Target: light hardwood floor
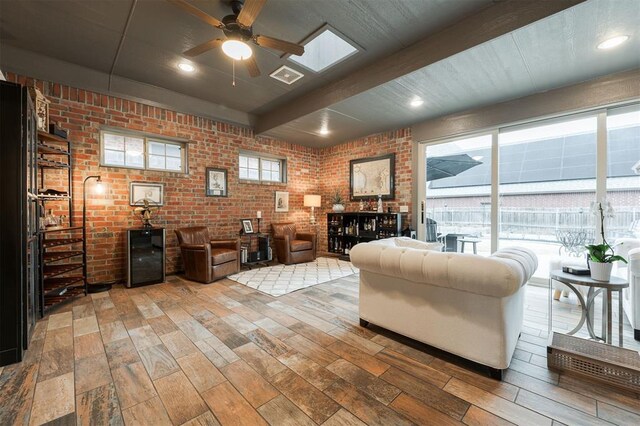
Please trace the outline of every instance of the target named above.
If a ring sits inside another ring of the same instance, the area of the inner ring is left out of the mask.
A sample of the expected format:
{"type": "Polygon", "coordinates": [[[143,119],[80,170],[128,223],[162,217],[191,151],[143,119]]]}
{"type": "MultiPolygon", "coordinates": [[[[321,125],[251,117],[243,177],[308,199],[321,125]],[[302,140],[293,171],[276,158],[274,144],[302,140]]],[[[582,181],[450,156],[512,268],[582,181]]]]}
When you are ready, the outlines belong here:
{"type": "MultiPolygon", "coordinates": [[[[207,286],[171,276],[168,283],[135,289],[114,288],[111,292],[92,295],[63,307],[38,323],[25,362],[0,369],[0,425],[54,424],[243,425],[402,425],[407,424],[466,425],[640,424],[640,400],[637,395],[587,383],[550,372],[546,367],[546,289],[528,288],[525,326],[512,363],[502,382],[491,380],[483,369],[375,327],[361,328],[358,324],[358,276],[353,276],[308,288],[276,299],[226,279],[207,286]]],[[[576,305],[566,298],[557,305],[569,320],[576,312],[576,305]]]]}

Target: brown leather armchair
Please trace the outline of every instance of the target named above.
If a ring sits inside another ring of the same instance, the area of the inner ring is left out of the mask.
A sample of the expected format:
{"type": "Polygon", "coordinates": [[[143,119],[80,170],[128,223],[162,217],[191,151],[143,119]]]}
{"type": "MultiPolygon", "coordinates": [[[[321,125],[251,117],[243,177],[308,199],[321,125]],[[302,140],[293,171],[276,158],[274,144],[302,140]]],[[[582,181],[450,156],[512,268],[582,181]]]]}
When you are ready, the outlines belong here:
{"type": "Polygon", "coordinates": [[[197,282],[209,283],[226,276],[240,271],[240,239],[218,240],[210,240],[207,227],[201,226],[197,227],[183,228],[175,230],[180,245],[185,271],[186,278],[197,282]]]}
{"type": "Polygon", "coordinates": [[[295,223],[274,223],[272,226],[274,241],[277,257],[279,262],[285,264],[292,264],[312,261],[316,259],[316,235],[309,233],[297,233],[295,223]]]}

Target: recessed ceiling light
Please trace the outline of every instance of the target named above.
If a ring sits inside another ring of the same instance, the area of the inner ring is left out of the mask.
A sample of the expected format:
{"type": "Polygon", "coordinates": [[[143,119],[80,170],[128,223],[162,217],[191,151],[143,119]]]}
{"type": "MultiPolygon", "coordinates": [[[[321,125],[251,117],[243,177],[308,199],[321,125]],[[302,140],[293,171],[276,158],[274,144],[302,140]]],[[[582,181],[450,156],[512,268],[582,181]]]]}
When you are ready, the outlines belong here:
{"type": "Polygon", "coordinates": [[[195,67],[191,64],[186,62],[181,62],[177,65],[179,69],[185,72],[191,73],[195,71],[195,67]]]}
{"type": "Polygon", "coordinates": [[[410,102],[410,106],[415,108],[420,106],[424,104],[424,102],[423,100],[419,98],[415,98],[410,102]]]}
{"type": "Polygon", "coordinates": [[[319,130],[319,133],[324,136],[328,135],[330,133],[328,129],[324,127],[319,130]]]}
{"type": "Polygon", "coordinates": [[[605,49],[610,49],[616,47],[620,45],[629,39],[629,36],[625,35],[620,35],[622,36],[617,36],[606,40],[598,44],[597,48],[600,49],[607,50],[605,49]]]}

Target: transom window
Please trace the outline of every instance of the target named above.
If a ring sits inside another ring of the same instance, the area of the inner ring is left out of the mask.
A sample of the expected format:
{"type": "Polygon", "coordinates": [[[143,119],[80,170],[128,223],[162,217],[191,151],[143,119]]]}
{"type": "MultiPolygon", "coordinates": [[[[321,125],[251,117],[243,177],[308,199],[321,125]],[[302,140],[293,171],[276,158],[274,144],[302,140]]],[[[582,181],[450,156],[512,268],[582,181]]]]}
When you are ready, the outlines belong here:
{"type": "Polygon", "coordinates": [[[268,182],[286,182],[286,160],[282,159],[263,157],[261,157],[257,154],[243,154],[245,153],[239,155],[239,175],[240,179],[268,182]]]}
{"type": "Polygon", "coordinates": [[[186,143],[163,140],[132,134],[108,131],[102,131],[101,136],[101,165],[105,166],[155,170],[187,173],[186,143]]]}

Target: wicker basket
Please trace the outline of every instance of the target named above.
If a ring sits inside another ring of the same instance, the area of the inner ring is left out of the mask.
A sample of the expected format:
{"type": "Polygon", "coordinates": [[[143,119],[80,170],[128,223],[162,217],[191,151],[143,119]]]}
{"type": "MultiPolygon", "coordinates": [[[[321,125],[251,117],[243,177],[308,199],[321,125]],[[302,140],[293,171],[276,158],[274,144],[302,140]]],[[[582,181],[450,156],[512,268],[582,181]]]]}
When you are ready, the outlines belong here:
{"type": "Polygon", "coordinates": [[[640,393],[640,356],[638,352],[606,344],[559,333],[552,333],[547,350],[547,365],[550,370],[569,374],[590,380],[602,382],[615,387],[640,393]]]}

